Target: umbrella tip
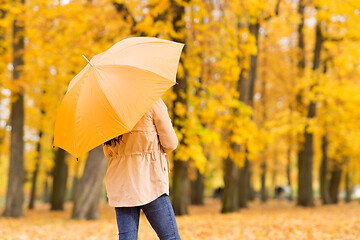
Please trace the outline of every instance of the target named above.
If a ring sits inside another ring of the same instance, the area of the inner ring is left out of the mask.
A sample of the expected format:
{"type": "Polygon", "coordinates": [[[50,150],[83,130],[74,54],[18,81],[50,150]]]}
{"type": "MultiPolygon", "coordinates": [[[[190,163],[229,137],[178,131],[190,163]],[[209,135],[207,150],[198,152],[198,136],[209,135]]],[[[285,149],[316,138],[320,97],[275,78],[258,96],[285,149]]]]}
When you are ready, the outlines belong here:
{"type": "Polygon", "coordinates": [[[94,65],[83,55],[82,55],[88,63],[92,66],[94,65]]]}
{"type": "Polygon", "coordinates": [[[78,158],[75,159],[78,161],[78,158]]]}

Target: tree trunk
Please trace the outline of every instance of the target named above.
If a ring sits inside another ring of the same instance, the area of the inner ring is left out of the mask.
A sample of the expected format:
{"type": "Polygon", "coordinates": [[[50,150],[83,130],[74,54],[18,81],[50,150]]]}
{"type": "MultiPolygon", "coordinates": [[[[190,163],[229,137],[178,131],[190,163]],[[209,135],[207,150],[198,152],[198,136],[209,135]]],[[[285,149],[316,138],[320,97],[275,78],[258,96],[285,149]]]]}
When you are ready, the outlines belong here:
{"type": "Polygon", "coordinates": [[[196,180],[192,181],[191,184],[191,204],[196,205],[203,205],[204,203],[203,199],[204,189],[204,182],[203,175],[197,169],[197,176],[196,180]]]}
{"type": "Polygon", "coordinates": [[[184,161],[176,160],[178,161],[174,161],[173,176],[173,197],[172,202],[174,211],[176,215],[183,215],[188,214],[189,192],[188,168],[188,161],[184,161]]]}
{"type": "Polygon", "coordinates": [[[320,179],[319,184],[320,182],[320,194],[322,201],[323,204],[330,204],[331,202],[331,200],[329,190],[328,172],[327,167],[328,163],[327,150],[328,143],[326,134],[324,134],[322,138],[322,159],[320,167],[320,174],[319,172],[320,179]]]}
{"type": "Polygon", "coordinates": [[[75,197],[78,183],[79,180],[77,176],[74,176],[73,179],[71,189],[71,194],[70,199],[71,201],[75,201],[75,197]]]}
{"type": "MultiPolygon", "coordinates": [[[[99,190],[95,195],[94,199],[91,204],[88,211],[87,210],[86,219],[89,220],[96,220],[100,218],[99,209],[99,205],[101,197],[101,193],[102,187],[99,187],[98,190],[99,190]]],[[[105,169],[106,171],[106,168],[105,169]]]]}
{"type": "Polygon", "coordinates": [[[43,202],[45,203],[49,203],[50,201],[49,193],[48,178],[49,174],[47,171],[46,173],[44,185],[43,195],[42,199],[43,197],[43,202]]]}
{"type": "Polygon", "coordinates": [[[50,203],[51,201],[51,210],[62,210],[64,209],[63,205],[65,200],[66,189],[68,173],[68,166],[66,162],[65,163],[66,152],[62,149],[58,148],[56,151],[55,156],[55,165],[53,171],[53,182],[51,198],[50,203]]]}
{"type": "Polygon", "coordinates": [[[70,200],[74,202],[75,200],[76,191],[79,180],[79,165],[78,163],[75,167],[75,174],[73,178],[71,189],[71,193],[70,200]]]}
{"type": "MultiPolygon", "coordinates": [[[[308,125],[306,125],[304,132],[304,136],[305,142],[300,154],[299,155],[299,176],[298,199],[298,205],[303,206],[314,206],[313,189],[312,181],[313,177],[312,173],[313,169],[313,134],[308,131],[308,125]]],[[[316,36],[314,53],[313,68],[314,71],[318,70],[320,65],[320,56],[322,45],[322,35],[319,21],[316,26],[316,36]]],[[[313,99],[308,106],[308,111],[307,118],[312,119],[316,116],[316,105],[313,99]]],[[[317,84],[312,84],[309,90],[312,90],[317,84]]]]}
{"type": "Polygon", "coordinates": [[[251,164],[251,162],[249,162],[249,167],[248,178],[247,183],[248,181],[248,201],[252,201],[255,200],[255,191],[253,187],[252,180],[251,182],[252,177],[251,164]]]}
{"type": "Polygon", "coordinates": [[[352,198],[351,200],[352,190],[351,183],[349,173],[349,169],[347,169],[345,176],[345,193],[346,191],[345,198],[345,202],[347,203],[351,202],[352,198]]]}
{"type": "Polygon", "coordinates": [[[238,168],[236,165],[234,161],[232,161],[228,156],[224,162],[224,187],[222,200],[222,208],[221,212],[223,213],[227,213],[234,212],[238,210],[238,178],[238,168]]]}
{"type": "Polygon", "coordinates": [[[247,208],[247,204],[249,193],[249,185],[248,180],[249,182],[249,175],[248,177],[250,164],[247,158],[245,161],[244,166],[239,169],[239,173],[238,192],[238,206],[241,208],[247,208]]]}
{"type": "MultiPolygon", "coordinates": [[[[24,132],[24,91],[21,86],[17,91],[12,93],[14,101],[12,102],[11,107],[10,121],[11,127],[10,150],[10,158],[8,180],[6,199],[5,208],[2,215],[6,217],[18,217],[23,216],[23,211],[22,206],[24,198],[23,186],[24,180],[24,142],[23,138],[24,132]]],[[[24,23],[17,18],[15,18],[13,24],[13,39],[12,37],[13,45],[13,81],[16,82],[19,78],[21,74],[21,69],[24,64],[23,54],[24,48],[24,23]]],[[[24,0],[19,2],[24,5],[24,0]]]]}
{"type": "MultiPolygon", "coordinates": [[[[277,186],[277,168],[278,160],[277,151],[275,151],[274,156],[274,164],[273,166],[271,180],[272,178],[271,189],[272,191],[275,191],[275,189],[277,186]]],[[[274,196],[272,197],[276,198],[276,196],[275,192],[274,192],[274,196]]]]}
{"type": "Polygon", "coordinates": [[[338,203],[338,197],[340,184],[341,180],[342,172],[342,168],[337,164],[335,164],[334,168],[331,172],[330,187],[330,194],[331,202],[334,204],[338,203]]]}
{"type": "MultiPolygon", "coordinates": [[[[308,132],[308,126],[304,130],[305,141],[304,146],[299,155],[299,172],[298,201],[298,205],[303,206],[314,206],[313,191],[312,181],[313,177],[312,175],[313,167],[313,134],[308,132]]],[[[315,104],[311,102],[309,109],[315,111],[315,104]]]]}
{"type": "Polygon", "coordinates": [[[35,169],[32,178],[32,183],[31,194],[28,208],[30,209],[34,209],[34,202],[36,199],[36,190],[37,178],[39,170],[40,163],[41,157],[41,147],[42,131],[40,131],[38,137],[39,135],[39,140],[37,144],[37,153],[35,169]]]}
{"type": "Polygon", "coordinates": [[[103,180],[105,175],[108,162],[103,153],[102,144],[89,152],[86,162],[83,174],[77,185],[74,204],[71,218],[74,219],[99,219],[98,206],[101,195],[101,192],[103,184],[103,180]]]}
{"type": "Polygon", "coordinates": [[[266,170],[267,166],[266,161],[263,161],[262,165],[261,163],[261,188],[260,197],[262,202],[266,202],[268,200],[268,196],[266,186],[266,170]]]}
{"type": "MultiPolygon", "coordinates": [[[[289,201],[293,200],[292,194],[291,181],[291,145],[288,147],[287,154],[287,170],[286,168],[287,175],[287,179],[288,185],[290,189],[289,195],[287,196],[289,201]]],[[[291,144],[290,141],[288,142],[291,144]]]]}

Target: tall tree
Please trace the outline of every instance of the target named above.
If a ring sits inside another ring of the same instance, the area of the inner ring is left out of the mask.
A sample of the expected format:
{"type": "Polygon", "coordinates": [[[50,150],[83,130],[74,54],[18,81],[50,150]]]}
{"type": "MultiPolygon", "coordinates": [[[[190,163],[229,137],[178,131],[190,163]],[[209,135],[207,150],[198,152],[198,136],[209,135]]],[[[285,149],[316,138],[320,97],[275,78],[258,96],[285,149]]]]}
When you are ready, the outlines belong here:
{"type": "Polygon", "coordinates": [[[345,202],[347,203],[351,202],[352,198],[352,192],[351,181],[349,172],[349,168],[347,167],[345,175],[345,202]]]}
{"type": "MultiPolygon", "coordinates": [[[[177,154],[174,155],[173,178],[173,191],[172,202],[174,211],[176,215],[183,215],[188,213],[189,195],[189,183],[188,174],[189,160],[181,160],[177,154]]],[[[177,85],[174,86],[175,99],[173,102],[174,116],[174,126],[179,132],[183,132],[184,124],[187,115],[182,114],[180,109],[187,109],[187,89],[188,89],[186,68],[184,68],[183,73],[177,75],[177,85]]],[[[186,43],[184,15],[185,15],[185,6],[177,1],[171,0],[172,20],[172,26],[175,33],[178,33],[178,37],[172,36],[172,40],[179,42],[186,43]]],[[[186,146],[185,138],[183,137],[180,141],[180,145],[186,146]]],[[[180,65],[184,66],[183,60],[180,60],[180,65]]],[[[186,46],[182,54],[186,55],[186,46]]]]}
{"type": "Polygon", "coordinates": [[[325,133],[322,138],[322,158],[320,167],[319,172],[320,182],[319,180],[320,188],[320,196],[323,204],[330,204],[331,202],[330,194],[329,190],[330,190],[329,186],[328,171],[328,153],[327,155],[328,143],[327,136],[325,133]]]}
{"type": "MultiPolygon", "coordinates": [[[[222,196],[222,206],[221,213],[227,213],[234,212],[238,210],[239,206],[238,202],[239,196],[238,192],[239,192],[238,184],[239,180],[239,167],[235,161],[229,153],[223,161],[223,172],[224,186],[222,196]]],[[[236,89],[239,94],[239,100],[244,99],[243,103],[246,98],[246,93],[245,89],[248,89],[247,79],[244,77],[245,69],[241,69],[239,76],[238,76],[236,89]]],[[[241,145],[234,142],[230,142],[230,149],[234,152],[240,152],[241,145]]],[[[231,129],[229,132],[225,133],[225,137],[228,141],[234,133],[231,129]]],[[[231,115],[239,115],[238,110],[235,108],[231,108],[231,115]]],[[[241,23],[239,21],[236,25],[236,30],[240,32],[241,27],[241,23]]],[[[236,58],[239,63],[243,60],[240,56],[236,58]]],[[[221,9],[222,14],[224,14],[224,9],[221,9]]],[[[238,39],[238,44],[240,44],[240,39],[238,39]]]]}
{"type": "Polygon", "coordinates": [[[268,192],[266,186],[266,164],[265,159],[261,165],[261,183],[260,198],[262,202],[266,202],[268,199],[268,192]]]}
{"type": "MultiPolygon", "coordinates": [[[[322,137],[322,146],[321,144],[322,157],[320,166],[319,171],[320,196],[323,204],[327,204],[331,203],[329,183],[328,174],[328,164],[329,160],[328,155],[328,144],[329,146],[327,132],[326,133],[327,128],[327,122],[326,124],[325,122],[324,127],[325,132],[322,137]]],[[[327,64],[325,60],[324,65],[324,74],[326,74],[327,70],[327,64]]],[[[326,100],[324,104],[326,105],[326,100]]]]}
{"type": "MultiPolygon", "coordinates": [[[[239,173],[238,168],[235,162],[228,156],[224,161],[224,187],[222,201],[222,207],[221,212],[224,213],[234,212],[238,210],[238,176],[239,173]]],[[[235,146],[235,142],[234,144],[233,142],[231,148],[234,149],[238,148],[239,146],[235,146]]]]}
{"type": "Polygon", "coordinates": [[[103,181],[105,175],[108,162],[103,153],[102,146],[100,145],[89,152],[86,162],[83,174],[77,185],[77,187],[74,198],[74,204],[71,218],[76,219],[81,219],[85,218],[88,220],[94,219],[98,219],[99,217],[98,205],[100,200],[103,181]]]}
{"type": "Polygon", "coordinates": [[[75,167],[75,171],[72,182],[71,191],[71,197],[70,195],[71,201],[75,201],[75,199],[76,191],[79,180],[79,165],[78,163],[75,167]]]}
{"type": "MultiPolygon", "coordinates": [[[[261,173],[260,182],[261,180],[260,198],[262,202],[266,202],[268,199],[268,192],[266,186],[267,166],[267,161],[266,163],[267,158],[266,153],[268,148],[265,144],[264,152],[262,156],[262,162],[260,167],[261,169],[261,173]]],[[[265,122],[267,118],[266,105],[267,107],[266,98],[267,94],[266,87],[266,76],[265,71],[263,71],[262,82],[261,102],[263,107],[262,110],[262,120],[261,124],[264,129],[264,122],[265,122]]],[[[264,59],[264,65],[268,64],[267,63],[267,59],[265,57],[264,59]]]]}
{"type": "MultiPolygon", "coordinates": [[[[277,16],[279,13],[280,4],[280,0],[277,0],[276,3],[274,13],[273,15],[259,16],[249,14],[249,33],[254,37],[255,41],[256,53],[250,55],[250,65],[247,74],[247,88],[242,89],[239,100],[250,106],[252,108],[254,108],[254,99],[255,87],[257,76],[258,61],[259,51],[260,53],[259,44],[259,33],[261,22],[265,22],[270,20],[273,16],[277,16]]],[[[251,193],[252,189],[250,188],[251,184],[251,163],[245,154],[245,162],[243,166],[239,169],[239,188],[238,193],[239,197],[238,199],[240,208],[247,208],[247,202],[251,193]]],[[[245,143],[244,147],[247,148],[245,143]]],[[[251,117],[253,120],[253,115],[251,117]]],[[[244,150],[247,152],[248,150],[244,150]]]]}
{"type": "Polygon", "coordinates": [[[44,203],[49,203],[50,201],[49,186],[49,182],[48,184],[49,180],[48,179],[51,174],[47,171],[45,173],[44,185],[44,189],[43,191],[42,198],[44,203]]]}
{"type": "Polygon", "coordinates": [[[196,173],[196,179],[192,181],[191,182],[191,204],[198,205],[203,205],[204,203],[204,178],[203,176],[197,168],[196,173]]]}
{"type": "MultiPolygon", "coordinates": [[[[298,205],[303,206],[314,206],[313,187],[313,173],[312,175],[313,167],[313,158],[314,154],[313,137],[314,139],[313,133],[309,131],[309,125],[307,124],[304,130],[304,143],[302,147],[301,154],[299,154],[299,181],[298,192],[298,205]]],[[[322,47],[323,40],[321,28],[321,24],[319,21],[316,26],[315,45],[314,51],[313,68],[314,73],[319,69],[320,63],[320,55],[322,47]]],[[[309,104],[307,108],[307,119],[309,120],[313,119],[316,115],[316,104],[315,99],[312,99],[309,104]]],[[[311,90],[316,86],[316,82],[315,84],[311,84],[310,89],[311,90]]]]}
{"type": "Polygon", "coordinates": [[[287,180],[287,184],[289,188],[290,192],[289,193],[288,199],[291,200],[293,199],[292,192],[292,190],[291,185],[292,187],[291,178],[291,155],[292,149],[291,144],[292,146],[292,142],[291,138],[287,141],[289,141],[289,146],[287,150],[287,161],[286,170],[287,180]]]}
{"type": "Polygon", "coordinates": [[[66,160],[66,152],[62,149],[58,148],[55,152],[55,165],[53,171],[53,181],[51,197],[50,204],[51,202],[51,210],[64,210],[64,203],[65,199],[66,189],[68,174],[68,166],[65,160],[66,160]]]}
{"type": "Polygon", "coordinates": [[[38,175],[40,166],[41,156],[41,142],[43,133],[40,129],[40,131],[38,135],[39,139],[37,145],[37,150],[36,148],[37,153],[35,167],[32,178],[32,183],[30,199],[28,207],[30,209],[34,209],[34,203],[36,199],[36,190],[38,175]]]}
{"type": "Polygon", "coordinates": [[[342,176],[342,168],[339,163],[335,162],[333,165],[333,169],[331,171],[331,176],[329,186],[329,191],[331,202],[335,204],[338,203],[338,197],[340,184],[342,176]]]}
{"type": "MultiPolygon", "coordinates": [[[[24,199],[23,185],[24,181],[24,142],[23,138],[24,134],[24,90],[21,86],[17,86],[16,90],[12,92],[12,98],[10,123],[11,127],[10,154],[10,161],[8,179],[8,183],[5,208],[2,216],[18,217],[23,216],[22,204],[24,199]]],[[[15,86],[20,78],[21,78],[22,70],[21,70],[24,64],[24,21],[22,19],[21,15],[16,15],[13,24],[13,34],[12,38],[13,58],[13,79],[15,86]]],[[[24,5],[25,0],[15,1],[20,4],[20,6],[24,5]]]]}
{"type": "MultiPolygon", "coordinates": [[[[301,77],[305,74],[304,73],[306,65],[305,36],[304,32],[305,18],[305,7],[304,0],[299,0],[298,7],[298,13],[300,16],[300,22],[298,26],[298,49],[297,53],[298,72],[298,76],[301,77]]],[[[297,155],[298,161],[298,171],[300,174],[300,169],[304,162],[300,159],[303,159],[304,151],[303,147],[302,146],[303,143],[301,134],[298,134],[298,147],[297,155]]],[[[301,113],[302,116],[304,111],[303,102],[303,90],[301,89],[296,95],[296,103],[297,111],[301,113]]],[[[298,180],[298,184],[300,180],[300,175],[299,173],[298,180]]]]}
{"type": "MultiPolygon", "coordinates": [[[[251,164],[246,156],[245,158],[245,162],[244,166],[239,169],[239,190],[238,195],[239,193],[238,203],[240,208],[246,208],[248,199],[249,193],[252,189],[249,189],[250,183],[250,176],[251,176],[250,172],[251,164]]],[[[240,100],[247,104],[253,108],[253,100],[255,88],[255,84],[257,71],[259,50],[258,50],[256,54],[252,54],[250,57],[250,68],[248,74],[248,90],[242,90],[244,94],[240,94],[240,100]],[[241,95],[244,95],[244,99],[242,99],[241,95]]],[[[254,36],[256,49],[259,49],[259,33],[260,25],[259,19],[256,19],[255,23],[249,23],[249,31],[252,36],[254,36]]],[[[246,145],[243,146],[246,148],[246,145]]]]}

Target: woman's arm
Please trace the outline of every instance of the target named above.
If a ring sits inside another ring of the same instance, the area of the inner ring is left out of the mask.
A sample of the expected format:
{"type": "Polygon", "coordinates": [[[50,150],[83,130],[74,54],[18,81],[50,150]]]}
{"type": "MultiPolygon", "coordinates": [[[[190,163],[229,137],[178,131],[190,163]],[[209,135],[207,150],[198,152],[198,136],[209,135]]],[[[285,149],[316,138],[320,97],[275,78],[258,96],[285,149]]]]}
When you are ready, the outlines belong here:
{"type": "Polygon", "coordinates": [[[153,115],[154,123],[156,127],[160,142],[161,145],[165,153],[166,152],[167,153],[172,151],[175,150],[178,144],[178,140],[175,132],[172,125],[171,120],[168,113],[167,108],[165,104],[162,100],[161,97],[154,105],[152,109],[153,109],[153,115]]]}

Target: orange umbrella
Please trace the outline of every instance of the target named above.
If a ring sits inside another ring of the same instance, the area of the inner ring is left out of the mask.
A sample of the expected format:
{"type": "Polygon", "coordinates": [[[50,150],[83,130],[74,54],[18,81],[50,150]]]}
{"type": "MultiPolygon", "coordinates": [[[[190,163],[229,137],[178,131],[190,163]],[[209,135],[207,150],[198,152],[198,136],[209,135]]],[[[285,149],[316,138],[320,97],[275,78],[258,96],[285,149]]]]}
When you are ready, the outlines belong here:
{"type": "Polygon", "coordinates": [[[93,57],[84,69],[71,80],[66,94],[60,105],[55,122],[54,145],[61,148],[78,157],[102,143],[119,135],[129,132],[147,111],[163,93],[176,83],[176,74],[183,44],[156,38],[144,37],[136,37],[123,40],[117,43],[108,50],[93,57]]]}

